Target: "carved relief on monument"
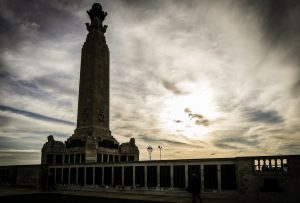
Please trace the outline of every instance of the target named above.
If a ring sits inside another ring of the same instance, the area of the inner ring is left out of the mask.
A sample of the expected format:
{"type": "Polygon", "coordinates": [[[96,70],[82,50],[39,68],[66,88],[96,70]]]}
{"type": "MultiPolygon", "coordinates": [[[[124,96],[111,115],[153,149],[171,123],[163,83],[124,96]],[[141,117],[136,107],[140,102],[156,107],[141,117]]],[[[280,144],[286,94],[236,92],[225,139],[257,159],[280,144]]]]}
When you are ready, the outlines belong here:
{"type": "Polygon", "coordinates": [[[102,80],[98,79],[97,81],[96,79],[96,84],[97,88],[96,86],[97,93],[101,93],[101,91],[104,87],[104,82],[102,80]]]}
{"type": "Polygon", "coordinates": [[[104,112],[102,108],[98,108],[97,111],[97,121],[100,122],[104,122],[104,119],[105,115],[104,117],[104,112]]]}
{"type": "Polygon", "coordinates": [[[85,122],[87,121],[88,117],[88,115],[87,108],[84,108],[82,114],[82,121],[85,122]]]}

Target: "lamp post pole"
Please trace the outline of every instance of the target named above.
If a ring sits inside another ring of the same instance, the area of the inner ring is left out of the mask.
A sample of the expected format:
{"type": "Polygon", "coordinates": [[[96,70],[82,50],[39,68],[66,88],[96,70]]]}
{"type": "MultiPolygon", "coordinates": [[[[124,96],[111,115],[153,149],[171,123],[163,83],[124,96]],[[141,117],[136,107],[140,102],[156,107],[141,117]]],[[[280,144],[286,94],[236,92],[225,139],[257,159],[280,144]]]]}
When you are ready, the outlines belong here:
{"type": "Polygon", "coordinates": [[[158,147],[160,151],[160,161],[161,159],[161,154],[162,146],[158,146],[158,147]]]}
{"type": "Polygon", "coordinates": [[[148,153],[149,151],[149,157],[151,161],[151,154],[153,150],[153,148],[149,145],[147,148],[148,153]]]}

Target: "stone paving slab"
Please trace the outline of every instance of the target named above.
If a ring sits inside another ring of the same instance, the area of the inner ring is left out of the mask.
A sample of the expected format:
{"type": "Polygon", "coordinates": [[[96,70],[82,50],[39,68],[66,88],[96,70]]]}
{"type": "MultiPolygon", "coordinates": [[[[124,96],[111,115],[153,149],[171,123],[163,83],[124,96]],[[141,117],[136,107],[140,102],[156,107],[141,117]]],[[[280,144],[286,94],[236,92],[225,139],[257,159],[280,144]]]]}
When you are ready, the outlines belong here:
{"type": "MultiPolygon", "coordinates": [[[[105,198],[107,199],[103,202],[107,202],[109,198],[111,202],[131,202],[130,199],[133,202],[152,202],[157,203],[161,202],[188,203],[192,203],[192,196],[184,196],[186,197],[179,196],[161,195],[141,194],[119,193],[114,192],[100,191],[83,191],[75,190],[77,191],[67,190],[56,190],[51,192],[47,192],[48,193],[64,195],[78,196],[78,198],[105,198]],[[115,201],[111,200],[115,199],[115,201]]],[[[46,192],[40,190],[33,188],[6,187],[0,187],[0,199],[6,196],[23,195],[31,195],[42,194],[46,192]]],[[[238,201],[231,199],[208,199],[204,198],[202,203],[233,203],[238,201]]]]}

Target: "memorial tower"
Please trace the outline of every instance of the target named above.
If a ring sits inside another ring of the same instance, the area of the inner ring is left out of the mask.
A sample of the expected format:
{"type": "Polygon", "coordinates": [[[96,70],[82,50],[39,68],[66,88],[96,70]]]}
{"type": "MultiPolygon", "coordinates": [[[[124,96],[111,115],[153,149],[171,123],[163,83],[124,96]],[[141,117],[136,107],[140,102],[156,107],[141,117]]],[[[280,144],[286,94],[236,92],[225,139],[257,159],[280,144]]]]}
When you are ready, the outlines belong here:
{"type": "Polygon", "coordinates": [[[53,136],[47,139],[49,140],[44,146],[42,152],[47,152],[42,154],[42,161],[46,162],[46,154],[61,153],[68,153],[70,152],[80,154],[79,162],[101,162],[130,161],[137,161],[139,158],[139,152],[133,137],[130,142],[119,145],[118,141],[112,136],[109,126],[109,55],[109,51],[104,34],[108,26],[102,24],[108,14],[103,11],[102,7],[99,3],[95,3],[90,10],[87,11],[91,22],[85,24],[88,31],[86,39],[82,48],[80,74],[77,120],[77,126],[72,136],[68,138],[65,144],[55,141],[53,136]],[[53,146],[55,142],[55,153],[49,145],[53,146]]]}

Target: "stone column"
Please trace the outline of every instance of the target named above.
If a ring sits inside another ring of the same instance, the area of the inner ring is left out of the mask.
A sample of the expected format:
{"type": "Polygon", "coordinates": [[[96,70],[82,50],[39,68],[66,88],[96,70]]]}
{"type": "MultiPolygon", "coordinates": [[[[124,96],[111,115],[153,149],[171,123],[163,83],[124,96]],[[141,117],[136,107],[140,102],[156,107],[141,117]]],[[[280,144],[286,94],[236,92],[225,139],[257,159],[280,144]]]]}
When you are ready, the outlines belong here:
{"type": "Polygon", "coordinates": [[[62,154],[62,164],[65,164],[65,154],[62,154]]]}
{"type": "Polygon", "coordinates": [[[135,182],[135,166],[133,166],[133,187],[135,188],[136,187],[135,182]]]}
{"type": "Polygon", "coordinates": [[[69,167],[68,180],[68,185],[70,185],[70,180],[71,172],[71,168],[69,167]]]}
{"type": "Polygon", "coordinates": [[[78,167],[76,167],[76,185],[78,185],[78,167]]]}
{"type": "Polygon", "coordinates": [[[204,164],[200,165],[200,169],[201,181],[201,192],[204,192],[204,165],[202,165],[204,164]]]}
{"type": "Polygon", "coordinates": [[[144,166],[144,170],[145,174],[144,178],[146,178],[144,180],[145,184],[145,188],[148,188],[147,179],[147,166],[144,166]]]}
{"type": "Polygon", "coordinates": [[[56,184],[57,183],[56,176],[57,170],[56,169],[58,168],[54,168],[54,183],[56,184]]]}
{"type": "Polygon", "coordinates": [[[93,175],[93,182],[92,180],[93,184],[92,182],[93,186],[95,186],[95,167],[92,167],[93,175]]]}
{"type": "MultiPolygon", "coordinates": [[[[112,178],[111,182],[111,186],[114,186],[114,167],[113,166],[111,167],[112,173],[112,177],[110,178],[112,178]]],[[[108,156],[108,162],[109,160],[109,154],[108,156]]]]}
{"type": "Polygon", "coordinates": [[[171,181],[171,188],[174,188],[174,166],[172,165],[170,165],[170,169],[171,181]]]}
{"type": "Polygon", "coordinates": [[[53,163],[56,164],[56,154],[54,154],[53,157],[53,163]]]}
{"type": "Polygon", "coordinates": [[[121,169],[122,177],[122,187],[124,187],[124,174],[125,176],[124,171],[124,166],[121,167],[122,171],[121,169]]]}
{"type": "Polygon", "coordinates": [[[84,186],[86,186],[86,167],[84,167],[84,186]]]}
{"type": "Polygon", "coordinates": [[[101,167],[102,169],[101,168],[102,172],[102,183],[100,184],[104,185],[104,167],[101,167]]]}
{"type": "Polygon", "coordinates": [[[160,188],[160,167],[158,164],[157,169],[157,187],[160,188]]]}
{"type": "Polygon", "coordinates": [[[185,164],[185,188],[189,187],[188,186],[188,166],[189,165],[185,164]]]}
{"type": "Polygon", "coordinates": [[[221,166],[219,163],[217,166],[217,170],[218,184],[218,192],[221,192],[221,166]]]}
{"type": "Polygon", "coordinates": [[[63,186],[63,168],[61,168],[61,183],[63,186]]]}

